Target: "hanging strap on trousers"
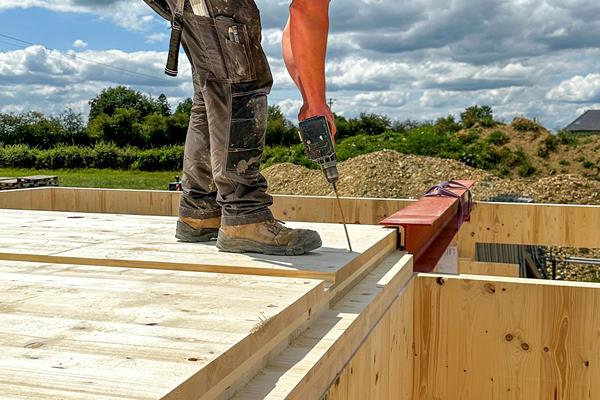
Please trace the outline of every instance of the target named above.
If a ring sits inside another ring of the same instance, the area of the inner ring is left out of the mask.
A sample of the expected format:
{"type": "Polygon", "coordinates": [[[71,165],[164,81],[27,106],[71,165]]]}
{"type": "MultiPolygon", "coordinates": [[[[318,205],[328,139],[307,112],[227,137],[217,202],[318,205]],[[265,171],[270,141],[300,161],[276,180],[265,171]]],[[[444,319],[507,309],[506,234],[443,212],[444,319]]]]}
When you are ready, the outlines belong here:
{"type": "Polygon", "coordinates": [[[176,77],[178,73],[179,56],[183,27],[183,13],[185,4],[185,0],[177,0],[177,4],[175,12],[173,13],[173,17],[171,25],[171,35],[166,68],[165,69],[165,73],[170,76],[176,77]]]}

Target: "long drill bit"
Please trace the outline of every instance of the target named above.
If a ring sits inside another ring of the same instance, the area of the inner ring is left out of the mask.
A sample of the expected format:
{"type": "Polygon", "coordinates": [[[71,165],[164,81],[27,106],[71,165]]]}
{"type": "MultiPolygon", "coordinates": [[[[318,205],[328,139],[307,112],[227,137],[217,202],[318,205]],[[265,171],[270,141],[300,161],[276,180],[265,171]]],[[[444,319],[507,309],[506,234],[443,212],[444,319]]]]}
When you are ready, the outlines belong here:
{"type": "Polygon", "coordinates": [[[346,223],[346,219],[344,215],[343,209],[341,203],[338,192],[335,181],[332,184],[333,188],[337,201],[338,206],[342,217],[342,220],[347,241],[349,249],[350,252],[354,252],[353,251],[346,223]]]}

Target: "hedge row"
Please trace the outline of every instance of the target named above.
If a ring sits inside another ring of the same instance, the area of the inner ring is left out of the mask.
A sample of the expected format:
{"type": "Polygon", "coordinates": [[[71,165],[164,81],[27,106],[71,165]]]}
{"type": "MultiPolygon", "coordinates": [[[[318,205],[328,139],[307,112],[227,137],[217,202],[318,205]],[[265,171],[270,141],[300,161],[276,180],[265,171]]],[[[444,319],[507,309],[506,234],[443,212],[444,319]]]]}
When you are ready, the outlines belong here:
{"type": "Polygon", "coordinates": [[[131,169],[146,171],[173,171],[182,169],[184,146],[170,146],[144,150],[133,147],[120,148],[113,144],[100,143],[92,147],[68,146],[59,146],[45,150],[33,148],[26,145],[15,145],[0,147],[0,167],[50,169],[105,168],[126,170],[131,169]]]}

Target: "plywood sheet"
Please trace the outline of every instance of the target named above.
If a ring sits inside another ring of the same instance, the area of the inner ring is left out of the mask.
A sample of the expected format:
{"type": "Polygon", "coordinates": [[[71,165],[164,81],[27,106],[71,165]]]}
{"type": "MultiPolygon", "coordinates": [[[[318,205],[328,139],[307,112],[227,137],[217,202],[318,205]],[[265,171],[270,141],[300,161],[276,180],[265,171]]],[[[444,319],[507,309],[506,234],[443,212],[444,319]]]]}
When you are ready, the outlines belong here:
{"type": "Polygon", "coordinates": [[[274,341],[282,332],[295,329],[308,318],[311,308],[326,301],[323,282],[309,279],[230,275],[207,273],[28,263],[1,261],[0,267],[0,387],[2,398],[19,399],[43,398],[78,399],[156,399],[164,397],[182,399],[196,398],[226,377],[236,373],[238,367],[265,348],[277,345],[274,341]]]}
{"type": "Polygon", "coordinates": [[[233,254],[219,252],[214,242],[206,244],[191,244],[178,242],[174,236],[176,218],[170,217],[157,217],[122,215],[4,210],[0,212],[0,259],[77,264],[168,269],[245,274],[302,277],[322,279],[337,283],[350,276],[375,257],[382,257],[394,250],[396,246],[396,231],[376,226],[351,225],[349,229],[354,246],[354,253],[348,252],[343,227],[337,224],[322,224],[290,223],[289,227],[314,229],[320,233],[324,243],[322,248],[307,255],[294,257],[268,256],[253,254],[233,254]]]}

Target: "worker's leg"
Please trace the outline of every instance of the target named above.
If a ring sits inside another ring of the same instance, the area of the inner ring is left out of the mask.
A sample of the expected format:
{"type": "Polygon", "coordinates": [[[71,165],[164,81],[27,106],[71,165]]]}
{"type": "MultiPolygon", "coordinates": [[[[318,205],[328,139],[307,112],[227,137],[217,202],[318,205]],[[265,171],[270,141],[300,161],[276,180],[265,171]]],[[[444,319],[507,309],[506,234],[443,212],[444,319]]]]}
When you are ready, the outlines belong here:
{"type": "Polygon", "coordinates": [[[270,92],[272,81],[270,70],[260,43],[261,35],[260,18],[253,0],[242,0],[235,3],[223,0],[206,0],[212,15],[217,16],[213,19],[186,14],[186,24],[190,29],[184,31],[184,45],[200,78],[201,91],[205,102],[210,140],[211,161],[214,180],[218,191],[217,201],[222,209],[222,230],[219,234],[219,248],[228,251],[254,251],[298,254],[320,246],[320,239],[316,233],[283,228],[274,221],[269,207],[273,200],[267,193],[267,182],[258,169],[264,146],[267,117],[267,104],[266,95],[270,92]],[[220,237],[224,230],[227,234],[220,237]]]}
{"type": "MultiPolygon", "coordinates": [[[[217,201],[222,210],[222,222],[230,224],[246,224],[260,222],[271,219],[272,215],[268,208],[272,203],[271,197],[266,193],[267,183],[259,171],[260,160],[264,146],[267,117],[266,95],[270,92],[272,84],[271,73],[260,43],[261,39],[260,15],[256,6],[252,0],[241,0],[234,2],[223,0],[206,0],[206,6],[212,18],[185,12],[183,44],[198,78],[198,84],[205,106],[207,127],[210,134],[210,145],[204,144],[204,148],[210,148],[212,174],[218,192],[217,201]]],[[[208,175],[203,171],[202,176],[208,175]]]]}
{"type": "Polygon", "coordinates": [[[182,184],[183,192],[180,204],[179,215],[180,219],[177,229],[176,237],[184,241],[194,242],[205,241],[216,238],[217,230],[220,226],[221,208],[216,202],[217,191],[212,174],[210,151],[210,137],[205,102],[200,89],[200,84],[196,75],[193,80],[195,90],[185,147],[182,184]]]}

